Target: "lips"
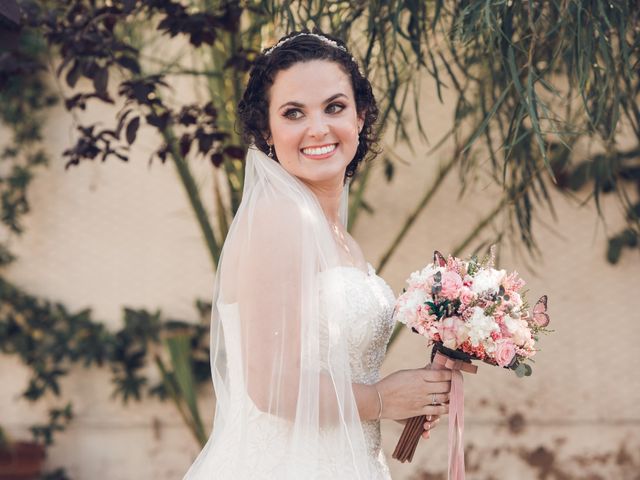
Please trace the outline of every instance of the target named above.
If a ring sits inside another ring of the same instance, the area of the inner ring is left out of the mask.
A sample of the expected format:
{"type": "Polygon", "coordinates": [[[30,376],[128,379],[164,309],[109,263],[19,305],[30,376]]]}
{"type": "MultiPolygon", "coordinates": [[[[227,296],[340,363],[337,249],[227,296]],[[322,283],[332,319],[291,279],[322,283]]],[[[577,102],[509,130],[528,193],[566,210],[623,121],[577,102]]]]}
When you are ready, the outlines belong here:
{"type": "Polygon", "coordinates": [[[310,147],[306,147],[300,150],[304,155],[309,157],[316,158],[323,158],[333,153],[336,149],[338,145],[337,143],[328,144],[310,147]]]}

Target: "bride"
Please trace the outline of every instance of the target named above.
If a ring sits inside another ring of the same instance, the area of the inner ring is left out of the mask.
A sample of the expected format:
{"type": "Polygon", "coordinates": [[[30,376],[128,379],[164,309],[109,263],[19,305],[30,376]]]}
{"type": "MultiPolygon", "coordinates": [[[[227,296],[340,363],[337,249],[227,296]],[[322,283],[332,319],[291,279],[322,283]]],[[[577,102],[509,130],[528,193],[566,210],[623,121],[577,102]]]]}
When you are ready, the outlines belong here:
{"type": "Polygon", "coordinates": [[[391,289],[365,260],[357,243],[346,231],[349,181],[375,140],[374,126],[378,111],[369,81],[364,77],[343,42],[316,31],[292,32],[256,58],[245,93],[238,107],[244,138],[250,145],[246,159],[243,198],[225,242],[215,282],[211,326],[211,362],[213,382],[217,401],[213,430],[208,442],[184,477],[189,480],[299,479],[391,479],[380,441],[380,419],[392,419],[401,422],[412,416],[428,415],[423,438],[448,409],[450,371],[425,368],[397,371],[380,380],[379,372],[393,326],[392,315],[395,299],[391,289]]]}

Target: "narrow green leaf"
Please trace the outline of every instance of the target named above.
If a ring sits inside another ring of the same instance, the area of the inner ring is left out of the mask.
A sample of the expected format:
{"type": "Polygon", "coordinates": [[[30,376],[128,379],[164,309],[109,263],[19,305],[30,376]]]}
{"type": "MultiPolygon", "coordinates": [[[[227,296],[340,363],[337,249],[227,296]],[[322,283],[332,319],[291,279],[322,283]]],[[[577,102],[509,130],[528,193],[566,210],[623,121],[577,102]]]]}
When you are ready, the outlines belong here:
{"type": "Polygon", "coordinates": [[[462,150],[462,152],[467,151],[479,136],[483,134],[488,124],[494,116],[502,104],[506,97],[513,82],[509,82],[509,83],[493,106],[489,113],[483,120],[479,127],[475,130],[471,137],[462,150]]]}

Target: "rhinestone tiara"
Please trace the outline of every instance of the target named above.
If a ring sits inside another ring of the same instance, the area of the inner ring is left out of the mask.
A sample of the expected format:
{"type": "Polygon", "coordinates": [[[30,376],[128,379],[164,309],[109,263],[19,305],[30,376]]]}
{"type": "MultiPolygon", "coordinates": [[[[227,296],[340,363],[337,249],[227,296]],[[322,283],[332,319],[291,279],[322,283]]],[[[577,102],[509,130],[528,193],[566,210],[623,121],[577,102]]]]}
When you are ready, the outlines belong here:
{"type": "Polygon", "coordinates": [[[347,49],[333,40],[318,34],[301,32],[301,33],[295,35],[282,40],[275,45],[268,49],[264,54],[266,56],[270,55],[274,50],[291,40],[298,37],[303,35],[312,36],[327,44],[339,49],[347,53],[348,53],[347,49]]]}

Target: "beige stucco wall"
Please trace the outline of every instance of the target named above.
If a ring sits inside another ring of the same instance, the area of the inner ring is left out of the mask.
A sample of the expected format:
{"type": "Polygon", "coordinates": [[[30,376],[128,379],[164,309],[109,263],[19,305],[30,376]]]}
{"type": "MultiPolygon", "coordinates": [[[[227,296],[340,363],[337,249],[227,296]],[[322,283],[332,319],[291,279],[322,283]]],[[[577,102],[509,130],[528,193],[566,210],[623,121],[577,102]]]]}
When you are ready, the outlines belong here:
{"type": "MultiPolygon", "coordinates": [[[[543,339],[532,378],[518,379],[512,374],[482,365],[478,375],[466,378],[466,442],[468,479],[640,479],[640,363],[638,343],[640,335],[639,252],[626,252],[620,265],[610,266],[604,259],[606,234],[592,207],[579,209],[555,193],[557,223],[541,208],[541,218],[548,226],[537,223],[535,230],[544,258],[533,262],[506,247],[501,253],[502,267],[518,270],[528,281],[531,300],[547,292],[554,334],[543,339]],[[526,267],[534,262],[536,273],[526,267]]],[[[26,218],[26,233],[11,246],[21,259],[6,271],[8,278],[29,292],[62,302],[73,310],[91,307],[96,318],[115,328],[121,321],[123,306],[162,310],[165,317],[195,319],[194,299],[210,297],[213,274],[200,234],[172,164],[146,163],[154,141],[143,133],[130,162],[86,163],[66,171],[60,154],[74,139],[72,122],[62,109],[55,110],[46,129],[46,141],[54,162],[38,174],[29,193],[33,212],[26,218]]],[[[179,479],[199,450],[171,405],[150,401],[125,407],[110,399],[109,372],[77,368],[64,382],[64,391],[73,399],[77,416],[49,453],[48,466],[65,466],[73,479],[179,479]]],[[[456,173],[450,175],[382,274],[398,294],[407,275],[429,261],[434,248],[446,253],[456,246],[472,226],[497,200],[495,190],[483,181],[459,200],[456,173]]],[[[453,152],[450,144],[426,158],[427,145],[417,142],[415,155],[403,145],[394,149],[409,165],[399,164],[392,184],[385,183],[379,161],[366,196],[376,215],[363,214],[353,233],[374,266],[444,159],[453,152]]],[[[395,479],[446,479],[446,428],[441,424],[429,441],[422,441],[412,465],[401,465],[390,458],[401,427],[393,422],[383,422],[384,447],[395,479]]],[[[42,418],[48,402],[40,402],[35,409],[18,398],[26,383],[27,370],[13,357],[0,356],[0,422],[18,436],[36,419],[42,418]]],[[[423,365],[427,354],[420,337],[404,332],[389,351],[382,373],[423,365]]],[[[433,144],[450,126],[452,102],[438,103],[433,86],[426,81],[421,100],[427,132],[433,144]]],[[[210,209],[211,170],[203,160],[190,160],[210,209]]],[[[605,199],[604,208],[611,232],[622,223],[616,202],[605,199]]],[[[210,425],[213,402],[210,387],[201,393],[202,406],[210,425]]],[[[108,112],[92,111],[94,118],[108,118],[108,112]]]]}

